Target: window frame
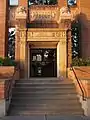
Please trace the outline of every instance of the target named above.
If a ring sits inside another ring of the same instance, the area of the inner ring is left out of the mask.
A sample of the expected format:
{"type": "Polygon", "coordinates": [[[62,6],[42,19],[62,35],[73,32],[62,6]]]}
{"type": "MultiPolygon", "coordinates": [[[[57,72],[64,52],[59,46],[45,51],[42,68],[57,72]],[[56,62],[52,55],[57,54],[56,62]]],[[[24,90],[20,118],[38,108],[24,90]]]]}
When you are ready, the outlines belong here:
{"type": "Polygon", "coordinates": [[[29,1],[31,0],[28,0],[28,5],[29,7],[35,5],[36,6],[40,6],[38,5],[43,6],[53,6],[58,5],[58,0],[56,0],[56,4],[31,4],[30,6],[29,1]]]}
{"type": "Polygon", "coordinates": [[[11,1],[15,1],[15,0],[9,0],[9,6],[13,7],[14,6],[18,6],[19,4],[19,0],[16,0],[16,1],[17,4],[11,4],[10,5],[11,1]]]}
{"type": "Polygon", "coordinates": [[[70,7],[76,7],[77,5],[77,0],[76,0],[76,4],[71,5],[69,4],[68,3],[69,0],[67,0],[67,5],[70,7]]]}

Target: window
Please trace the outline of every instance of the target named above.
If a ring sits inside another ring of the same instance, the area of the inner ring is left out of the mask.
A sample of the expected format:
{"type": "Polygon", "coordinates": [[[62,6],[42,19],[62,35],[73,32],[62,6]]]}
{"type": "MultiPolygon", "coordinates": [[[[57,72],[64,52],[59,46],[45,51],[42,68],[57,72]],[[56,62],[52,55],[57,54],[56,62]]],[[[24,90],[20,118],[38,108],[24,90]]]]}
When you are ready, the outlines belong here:
{"type": "Polygon", "coordinates": [[[29,4],[29,6],[32,5],[53,5],[57,4],[57,0],[28,0],[29,4]]]}
{"type": "Polygon", "coordinates": [[[8,57],[12,59],[15,59],[15,35],[16,29],[14,28],[9,28],[8,35],[8,57]]]}
{"type": "Polygon", "coordinates": [[[18,0],[9,0],[9,5],[12,6],[17,6],[18,4],[18,0]]]}
{"type": "Polygon", "coordinates": [[[75,0],[68,0],[68,4],[69,6],[73,6],[77,4],[77,1],[75,0]]]}
{"type": "Polygon", "coordinates": [[[81,56],[80,55],[80,25],[79,21],[73,21],[72,24],[72,56],[73,58],[81,56]]]}

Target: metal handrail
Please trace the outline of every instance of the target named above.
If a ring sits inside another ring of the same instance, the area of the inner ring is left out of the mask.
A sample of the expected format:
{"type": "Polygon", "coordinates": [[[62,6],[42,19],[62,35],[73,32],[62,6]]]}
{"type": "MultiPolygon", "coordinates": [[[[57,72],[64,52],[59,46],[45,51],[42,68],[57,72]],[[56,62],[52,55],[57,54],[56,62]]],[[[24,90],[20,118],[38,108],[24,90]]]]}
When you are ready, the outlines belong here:
{"type": "Polygon", "coordinates": [[[12,93],[12,89],[13,85],[12,87],[14,80],[15,79],[13,79],[16,72],[17,70],[18,72],[18,68],[15,68],[15,70],[11,78],[12,79],[9,79],[10,82],[5,89],[6,89],[5,92],[6,93],[8,93],[4,96],[7,97],[4,99],[9,100],[9,96],[10,97],[12,93]]]}
{"type": "Polygon", "coordinates": [[[77,81],[77,82],[82,93],[82,98],[85,102],[86,98],[85,100],[85,95],[84,91],[82,87],[76,74],[75,71],[71,65],[71,69],[73,72],[77,81]]]}

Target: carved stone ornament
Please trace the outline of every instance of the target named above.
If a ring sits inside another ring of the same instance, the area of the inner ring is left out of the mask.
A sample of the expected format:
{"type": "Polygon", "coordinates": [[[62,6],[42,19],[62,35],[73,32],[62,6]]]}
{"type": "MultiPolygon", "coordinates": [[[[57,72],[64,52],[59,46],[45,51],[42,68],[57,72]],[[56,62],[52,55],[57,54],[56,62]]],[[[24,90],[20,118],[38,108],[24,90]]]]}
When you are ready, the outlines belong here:
{"type": "Polygon", "coordinates": [[[26,7],[22,6],[19,6],[16,10],[15,14],[15,18],[18,19],[26,19],[27,13],[26,7]]]}
{"type": "Polygon", "coordinates": [[[80,14],[80,12],[79,8],[77,8],[73,10],[69,10],[69,8],[67,7],[63,7],[61,8],[59,14],[60,12],[59,17],[58,23],[59,23],[63,20],[69,20],[73,21],[78,14],[80,14]]]}
{"type": "Polygon", "coordinates": [[[71,19],[72,17],[72,15],[68,8],[69,7],[62,7],[60,10],[60,15],[61,19],[71,19]]]}

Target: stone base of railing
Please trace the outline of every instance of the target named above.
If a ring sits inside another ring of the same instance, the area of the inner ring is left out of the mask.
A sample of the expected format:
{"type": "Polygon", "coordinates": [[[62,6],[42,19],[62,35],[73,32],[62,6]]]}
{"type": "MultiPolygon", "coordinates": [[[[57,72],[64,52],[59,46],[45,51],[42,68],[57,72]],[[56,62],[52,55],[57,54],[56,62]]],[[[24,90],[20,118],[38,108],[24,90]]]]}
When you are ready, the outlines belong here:
{"type": "Polygon", "coordinates": [[[6,105],[5,100],[0,100],[0,117],[2,117],[6,115],[6,105]]]}
{"type": "Polygon", "coordinates": [[[80,100],[81,105],[82,103],[82,107],[84,110],[84,115],[86,116],[90,116],[90,98],[86,98],[86,102],[85,100],[84,102],[81,95],[78,95],[78,96],[80,100]]]}

